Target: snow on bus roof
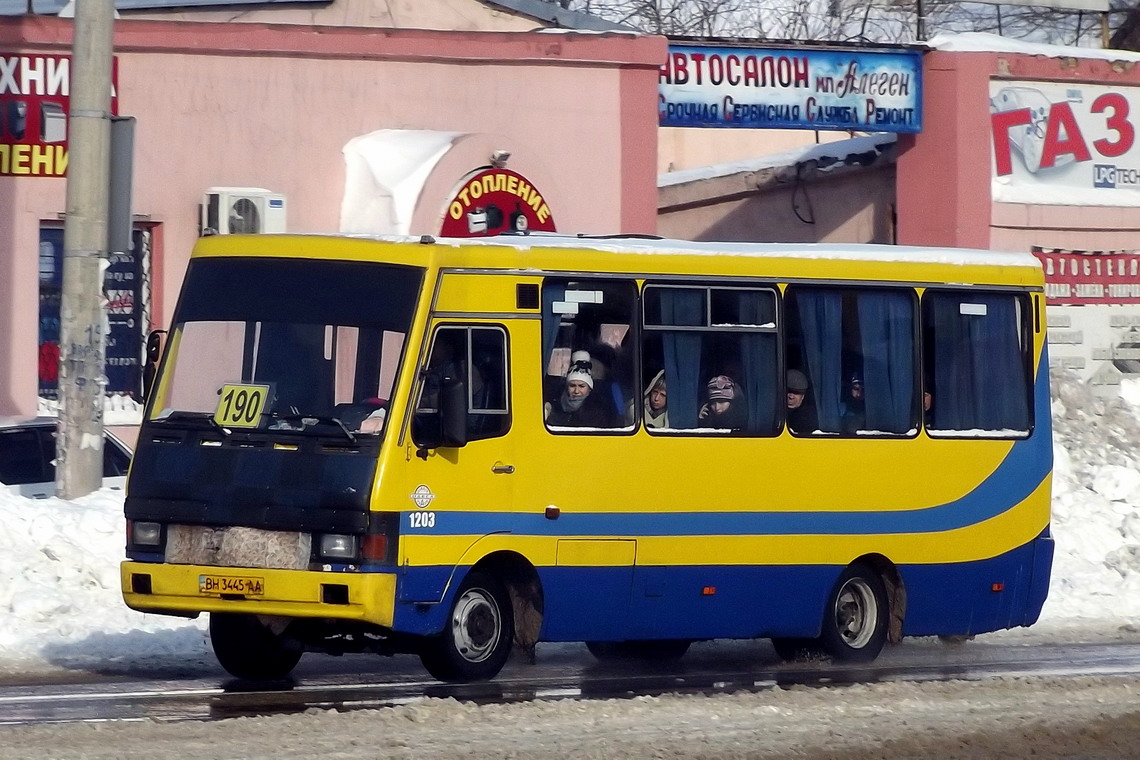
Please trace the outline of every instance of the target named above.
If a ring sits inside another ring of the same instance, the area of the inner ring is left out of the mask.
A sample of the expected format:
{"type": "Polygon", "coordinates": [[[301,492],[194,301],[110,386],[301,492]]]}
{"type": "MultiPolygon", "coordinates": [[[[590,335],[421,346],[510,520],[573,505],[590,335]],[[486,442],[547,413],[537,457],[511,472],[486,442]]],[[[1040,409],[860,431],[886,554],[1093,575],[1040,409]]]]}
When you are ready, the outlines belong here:
{"type": "Polygon", "coordinates": [[[489,246],[529,250],[533,248],[587,249],[605,252],[664,255],[706,255],[769,258],[830,259],[876,262],[941,264],[965,266],[998,266],[1040,268],[1040,263],[1032,254],[948,247],[929,247],[876,244],[703,242],[660,238],[613,236],[576,236],[553,233],[533,233],[524,235],[507,235],[479,238],[437,238],[431,237],[355,235],[349,237],[391,242],[429,243],[454,247],[489,246]]]}

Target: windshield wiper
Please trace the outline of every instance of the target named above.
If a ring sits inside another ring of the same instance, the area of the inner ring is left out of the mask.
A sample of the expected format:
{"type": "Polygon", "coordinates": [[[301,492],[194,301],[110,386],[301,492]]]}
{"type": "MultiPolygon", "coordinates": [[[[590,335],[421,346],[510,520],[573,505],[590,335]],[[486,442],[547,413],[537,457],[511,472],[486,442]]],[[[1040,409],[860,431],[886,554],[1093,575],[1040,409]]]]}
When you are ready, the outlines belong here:
{"type": "Polygon", "coordinates": [[[271,412],[269,416],[273,419],[288,421],[299,421],[306,425],[321,423],[332,425],[338,428],[347,438],[352,443],[356,443],[356,437],[344,424],[340,419],[332,416],[326,416],[296,413],[290,413],[284,414],[276,412],[271,412]]]}
{"type": "Polygon", "coordinates": [[[213,415],[206,413],[173,412],[165,416],[154,418],[150,421],[154,423],[171,424],[194,423],[207,425],[227,436],[232,435],[232,430],[223,426],[217,422],[213,415]]]}

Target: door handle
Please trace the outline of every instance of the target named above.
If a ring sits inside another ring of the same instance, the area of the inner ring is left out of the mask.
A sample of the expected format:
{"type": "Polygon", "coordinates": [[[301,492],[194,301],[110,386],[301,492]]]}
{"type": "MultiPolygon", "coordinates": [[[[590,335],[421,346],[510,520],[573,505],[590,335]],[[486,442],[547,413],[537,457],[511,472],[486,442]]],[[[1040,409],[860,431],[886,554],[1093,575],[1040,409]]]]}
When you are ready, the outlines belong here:
{"type": "Polygon", "coordinates": [[[515,466],[498,462],[491,467],[492,472],[498,474],[513,474],[515,471],[515,466]]]}

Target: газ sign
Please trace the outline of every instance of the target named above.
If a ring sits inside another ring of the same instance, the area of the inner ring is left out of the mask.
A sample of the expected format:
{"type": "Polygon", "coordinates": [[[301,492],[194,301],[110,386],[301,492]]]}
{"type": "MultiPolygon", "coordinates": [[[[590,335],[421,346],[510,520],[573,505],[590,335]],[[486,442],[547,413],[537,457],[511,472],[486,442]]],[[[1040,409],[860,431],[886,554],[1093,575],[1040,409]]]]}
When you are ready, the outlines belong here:
{"type": "Polygon", "coordinates": [[[550,208],[539,191],[525,177],[510,170],[501,168],[486,168],[474,172],[462,180],[446,207],[441,232],[444,237],[469,237],[494,235],[508,231],[556,231],[550,208]]]}
{"type": "MultiPolygon", "coordinates": [[[[57,55],[0,55],[0,176],[65,176],[68,161],[67,144],[67,122],[69,111],[70,57],[57,55]]],[[[111,112],[117,114],[116,81],[117,61],[113,61],[111,112]]]]}
{"type": "Polygon", "coordinates": [[[1132,87],[1107,87],[1099,85],[990,81],[990,102],[993,155],[992,200],[1003,202],[1072,205],[1140,206],[1140,152],[1136,144],[1137,117],[1140,112],[1140,89],[1132,87]]]}

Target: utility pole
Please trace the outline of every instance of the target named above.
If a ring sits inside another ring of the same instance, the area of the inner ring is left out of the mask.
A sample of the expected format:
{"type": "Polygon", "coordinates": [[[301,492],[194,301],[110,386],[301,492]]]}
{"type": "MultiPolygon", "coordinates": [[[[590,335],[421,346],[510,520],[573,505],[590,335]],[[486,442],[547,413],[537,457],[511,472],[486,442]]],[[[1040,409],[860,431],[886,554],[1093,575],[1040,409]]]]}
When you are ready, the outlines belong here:
{"type": "Polygon", "coordinates": [[[63,499],[74,499],[101,487],[103,463],[103,422],[107,318],[104,305],[103,274],[108,262],[108,213],[114,0],[81,0],[74,3],[73,46],[70,67],[70,109],[68,133],[68,173],[66,195],[59,388],[61,399],[57,445],[57,491],[63,499]]]}

